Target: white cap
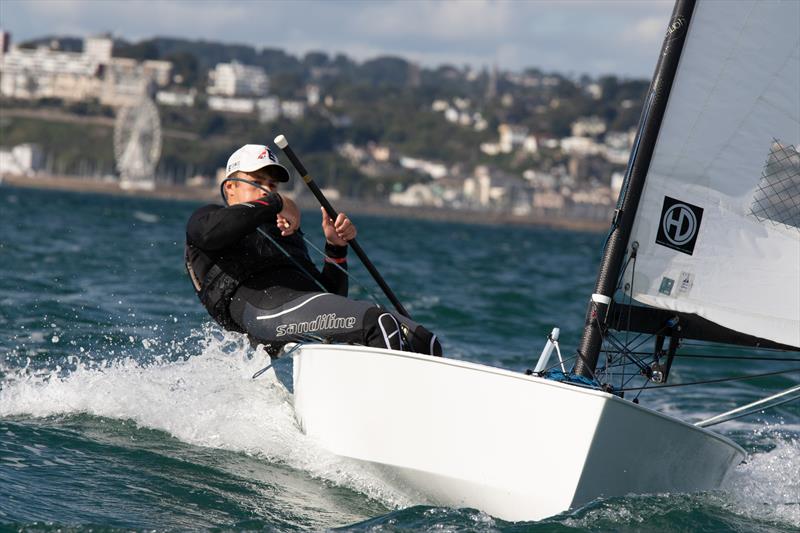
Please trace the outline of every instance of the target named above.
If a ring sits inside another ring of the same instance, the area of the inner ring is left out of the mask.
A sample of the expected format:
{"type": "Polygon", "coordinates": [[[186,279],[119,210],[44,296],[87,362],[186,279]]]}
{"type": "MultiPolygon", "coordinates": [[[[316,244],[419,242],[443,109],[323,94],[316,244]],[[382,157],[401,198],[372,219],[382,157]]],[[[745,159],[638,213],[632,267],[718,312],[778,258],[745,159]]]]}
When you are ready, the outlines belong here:
{"type": "Polygon", "coordinates": [[[248,144],[238,149],[229,157],[226,168],[226,178],[238,171],[251,172],[267,167],[273,167],[274,172],[269,173],[276,181],[284,182],[289,181],[290,175],[289,171],[282,165],[278,161],[277,157],[266,145],[248,144]]]}

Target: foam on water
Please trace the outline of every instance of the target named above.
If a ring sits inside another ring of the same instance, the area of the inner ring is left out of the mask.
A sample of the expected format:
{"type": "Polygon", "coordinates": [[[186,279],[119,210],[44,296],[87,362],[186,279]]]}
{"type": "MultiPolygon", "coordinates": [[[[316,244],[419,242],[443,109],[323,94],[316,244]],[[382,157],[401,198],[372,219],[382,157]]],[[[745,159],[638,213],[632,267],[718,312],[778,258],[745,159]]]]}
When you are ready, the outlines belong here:
{"type": "Polygon", "coordinates": [[[771,450],[754,454],[736,468],[720,491],[697,494],[673,494],[639,495],[595,501],[578,510],[547,520],[575,527],[591,529],[613,529],[622,526],[645,527],[651,530],[683,530],[682,523],[689,530],[714,529],[753,530],[754,525],[760,523],[765,531],[792,530],[800,526],[800,440],[783,438],[774,428],[761,428],[773,446],[771,450]],[[696,520],[704,520],[702,527],[696,520]]]}
{"type": "Polygon", "coordinates": [[[148,223],[157,223],[159,220],[159,216],[151,213],[136,210],[138,211],[133,211],[133,217],[137,220],[148,223]]]}
{"type": "Polygon", "coordinates": [[[95,363],[79,361],[72,371],[65,373],[59,369],[40,372],[4,369],[6,374],[0,387],[0,417],[15,416],[44,417],[85,413],[95,416],[135,421],[140,426],[164,431],[184,442],[195,445],[239,451],[308,472],[312,475],[358,491],[392,508],[412,505],[411,497],[382,481],[378,473],[365,466],[335,456],[317,446],[300,431],[296,423],[290,395],[271,370],[253,381],[252,375],[267,364],[268,356],[260,350],[254,354],[238,335],[232,334],[223,339],[210,339],[198,355],[177,360],[158,357],[146,365],[131,358],[95,363]],[[232,352],[231,343],[238,345],[232,352]]]}
{"type": "Polygon", "coordinates": [[[777,438],[773,441],[774,447],[771,451],[753,454],[746,463],[739,465],[725,488],[727,493],[731,511],[763,519],[779,521],[800,527],[800,440],[796,439],[777,438]]]}

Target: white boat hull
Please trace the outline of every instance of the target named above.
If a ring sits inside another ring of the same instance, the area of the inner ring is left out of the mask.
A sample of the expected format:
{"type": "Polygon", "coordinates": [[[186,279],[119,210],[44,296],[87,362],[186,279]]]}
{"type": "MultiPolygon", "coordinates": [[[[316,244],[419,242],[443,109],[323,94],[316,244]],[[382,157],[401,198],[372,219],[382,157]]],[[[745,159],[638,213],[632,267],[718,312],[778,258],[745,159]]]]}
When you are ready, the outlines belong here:
{"type": "Polygon", "coordinates": [[[305,345],[295,351],[293,380],[295,412],[302,429],[326,449],[338,455],[379,466],[391,484],[400,485],[427,504],[476,508],[506,520],[537,520],[584,504],[596,498],[638,493],[687,492],[719,488],[732,468],[744,458],[744,451],[728,439],[600,391],[591,390],[477,364],[422,355],[355,346],[305,345]]]}

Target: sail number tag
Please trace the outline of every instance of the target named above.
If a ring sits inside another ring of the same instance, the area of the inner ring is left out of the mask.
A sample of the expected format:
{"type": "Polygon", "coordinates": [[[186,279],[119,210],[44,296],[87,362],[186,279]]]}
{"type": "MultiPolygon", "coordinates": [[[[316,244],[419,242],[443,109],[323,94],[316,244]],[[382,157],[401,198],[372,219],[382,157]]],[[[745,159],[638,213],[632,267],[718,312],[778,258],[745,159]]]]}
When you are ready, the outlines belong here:
{"type": "Polygon", "coordinates": [[[689,255],[693,254],[702,218],[703,208],[665,196],[656,239],[656,243],[689,255]]]}

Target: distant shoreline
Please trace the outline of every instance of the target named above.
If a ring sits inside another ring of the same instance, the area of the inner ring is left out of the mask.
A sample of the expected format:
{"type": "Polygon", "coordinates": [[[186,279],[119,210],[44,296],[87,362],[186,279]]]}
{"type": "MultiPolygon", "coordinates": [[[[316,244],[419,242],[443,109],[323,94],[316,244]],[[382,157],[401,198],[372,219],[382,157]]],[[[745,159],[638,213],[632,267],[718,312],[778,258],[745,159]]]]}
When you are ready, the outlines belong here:
{"type": "MultiPolygon", "coordinates": [[[[559,215],[516,215],[511,213],[488,211],[460,210],[436,207],[407,207],[349,199],[340,199],[333,202],[337,210],[356,215],[365,215],[489,225],[510,225],[546,227],[576,231],[599,232],[605,231],[609,226],[609,221],[575,218],[559,215]]],[[[37,176],[33,177],[4,175],[0,187],[7,185],[21,188],[44,189],[94,193],[121,196],[206,202],[216,202],[219,198],[215,187],[210,188],[169,185],[158,185],[154,190],[122,189],[118,182],[93,180],[73,177],[37,176]]],[[[306,209],[315,209],[319,206],[311,197],[302,196],[297,200],[300,207],[306,209]]],[[[611,215],[609,206],[609,220],[611,215]]]]}

